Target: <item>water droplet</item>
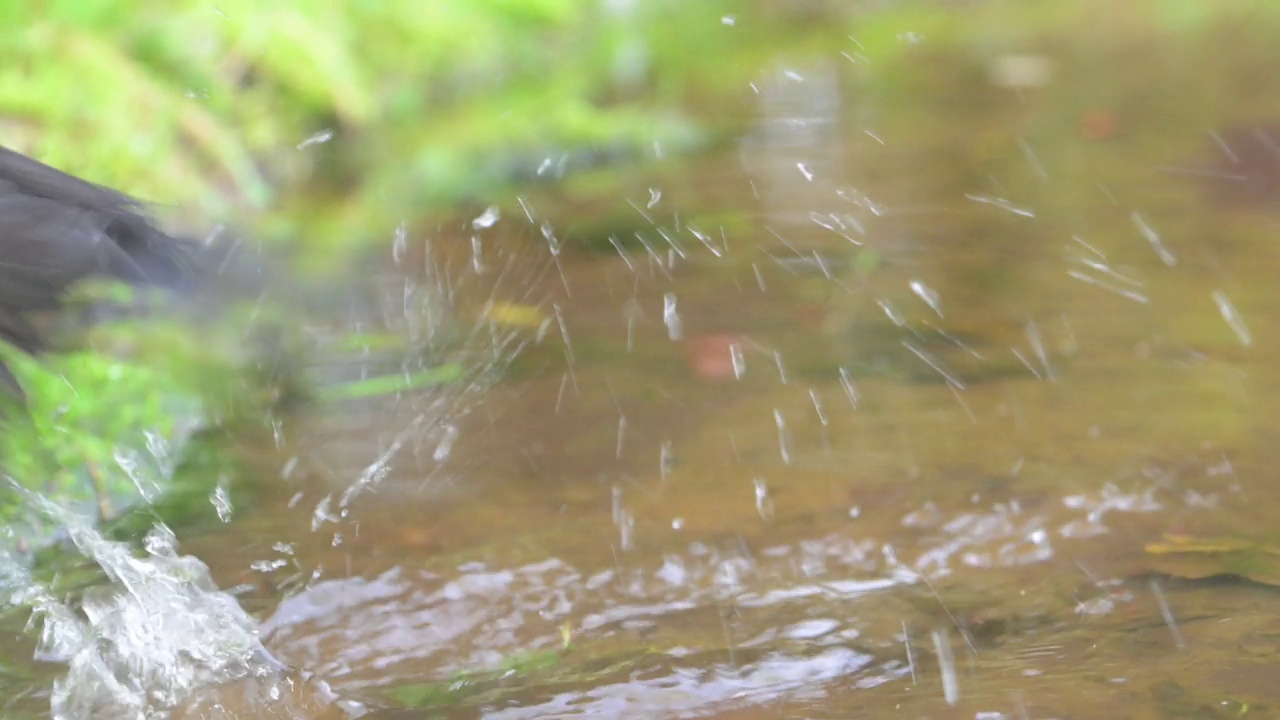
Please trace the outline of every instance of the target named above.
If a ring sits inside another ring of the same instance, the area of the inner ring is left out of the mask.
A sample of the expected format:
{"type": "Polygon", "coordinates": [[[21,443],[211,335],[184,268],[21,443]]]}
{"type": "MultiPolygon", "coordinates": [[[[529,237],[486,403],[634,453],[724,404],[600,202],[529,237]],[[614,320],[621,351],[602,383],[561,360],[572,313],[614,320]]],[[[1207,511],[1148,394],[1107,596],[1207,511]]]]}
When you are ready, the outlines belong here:
{"type": "Polygon", "coordinates": [[[1177,263],[1177,259],[1167,248],[1163,243],[1159,235],[1146,221],[1137,211],[1131,212],[1131,219],[1142,235],[1149,243],[1162,261],[1168,266],[1175,266],[1177,263]]]}
{"type": "Polygon", "coordinates": [[[337,522],[339,518],[335,516],[331,513],[332,496],[326,495],[317,505],[313,513],[311,525],[311,531],[314,532],[318,530],[320,526],[327,522],[337,522]]]}
{"type": "Polygon", "coordinates": [[[669,339],[673,341],[679,341],[682,337],[682,322],[677,309],[677,301],[675,293],[666,293],[664,296],[663,307],[663,320],[668,330],[669,339]]]}
{"type": "Polygon", "coordinates": [[[929,287],[919,280],[914,279],[909,282],[910,289],[927,304],[940,318],[943,317],[941,306],[940,296],[936,291],[929,287]]]}
{"type": "Polygon", "coordinates": [[[791,459],[789,435],[784,417],[779,409],[775,409],[773,412],[778,434],[779,449],[781,458],[784,464],[791,464],[791,459]]]}
{"type": "Polygon", "coordinates": [[[550,252],[553,257],[559,257],[561,246],[560,242],[556,236],[553,228],[549,223],[543,222],[540,227],[540,231],[547,243],[550,252]]]}
{"type": "Polygon", "coordinates": [[[958,678],[949,637],[945,631],[940,629],[935,629],[932,633],[933,644],[942,680],[945,701],[951,706],[955,706],[959,699],[958,678]]]}
{"type": "Polygon", "coordinates": [[[755,500],[755,505],[758,513],[761,518],[767,520],[773,515],[773,505],[769,493],[766,481],[762,478],[756,478],[753,480],[755,500]]]}
{"type": "Polygon", "coordinates": [[[220,520],[225,523],[231,522],[233,512],[233,506],[224,480],[218,484],[211,495],[210,499],[220,520]]]}
{"type": "Polygon", "coordinates": [[[442,436],[433,453],[433,460],[438,463],[447,459],[450,455],[458,435],[458,429],[456,425],[449,424],[444,427],[442,436]]]}
{"type": "Polygon", "coordinates": [[[820,422],[823,427],[827,427],[829,424],[820,396],[815,388],[810,388],[809,393],[810,398],[820,422]]]}
{"type": "Polygon", "coordinates": [[[477,236],[471,236],[472,258],[472,267],[476,275],[484,275],[486,269],[483,262],[483,252],[481,239],[477,236]]]}
{"type": "Polygon", "coordinates": [[[1223,318],[1235,333],[1240,343],[1246,347],[1252,345],[1252,336],[1242,317],[1238,312],[1226,294],[1220,290],[1215,290],[1212,294],[1212,298],[1217,306],[1220,313],[1223,318]]]}
{"type": "Polygon", "coordinates": [[[622,551],[630,551],[633,547],[633,537],[635,522],[634,518],[629,511],[621,511],[621,515],[618,524],[620,536],[619,537],[619,546],[622,551]]]}
{"type": "Polygon", "coordinates": [[[901,316],[891,302],[885,299],[876,301],[888,318],[896,325],[900,327],[906,327],[906,320],[901,316]]]}
{"type": "Polygon", "coordinates": [[[489,206],[482,214],[473,219],[471,223],[474,230],[480,230],[489,228],[496,224],[500,218],[500,210],[495,206],[489,206]]]}
{"type": "Polygon", "coordinates": [[[302,150],[312,146],[326,143],[334,137],[334,131],[330,129],[325,129],[311,135],[296,146],[297,150],[302,150]]]}

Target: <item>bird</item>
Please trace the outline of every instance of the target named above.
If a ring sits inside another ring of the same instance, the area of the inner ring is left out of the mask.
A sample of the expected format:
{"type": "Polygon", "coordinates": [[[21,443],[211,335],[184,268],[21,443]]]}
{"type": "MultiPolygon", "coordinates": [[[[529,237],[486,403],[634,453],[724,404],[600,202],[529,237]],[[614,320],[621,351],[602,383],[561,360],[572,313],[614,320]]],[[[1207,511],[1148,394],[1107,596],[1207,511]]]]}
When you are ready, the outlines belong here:
{"type": "MultiPolygon", "coordinates": [[[[36,316],[62,311],[70,293],[80,282],[94,278],[122,282],[136,288],[150,288],[180,293],[193,291],[207,274],[208,258],[202,242],[172,235],[161,229],[140,202],[120,191],[74,176],[7,147],[0,146],[0,340],[31,355],[47,351],[50,340],[40,329],[36,316]]],[[[14,385],[12,376],[0,365],[0,378],[14,385]]]]}
{"type": "MultiPolygon", "coordinates": [[[[34,357],[54,350],[64,335],[51,329],[77,328],[142,309],[141,301],[123,305],[89,301],[87,305],[72,294],[81,283],[95,279],[124,283],[138,290],[168,292],[170,297],[194,297],[213,275],[228,267],[230,256],[223,245],[214,253],[214,245],[163,231],[141,202],[119,190],[78,177],[4,146],[0,146],[0,343],[34,357]]],[[[26,392],[5,363],[0,363],[0,396],[24,402],[26,392]]],[[[153,293],[140,293],[138,300],[150,299],[153,293]]]]}

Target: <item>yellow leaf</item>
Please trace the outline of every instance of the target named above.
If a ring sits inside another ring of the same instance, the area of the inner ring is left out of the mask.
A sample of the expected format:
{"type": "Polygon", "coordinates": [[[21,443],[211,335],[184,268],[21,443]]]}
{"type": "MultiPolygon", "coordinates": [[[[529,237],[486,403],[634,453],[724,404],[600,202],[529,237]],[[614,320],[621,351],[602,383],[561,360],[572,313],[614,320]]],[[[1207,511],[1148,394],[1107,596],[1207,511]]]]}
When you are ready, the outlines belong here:
{"type": "Polygon", "coordinates": [[[487,314],[490,319],[499,324],[512,327],[531,329],[539,329],[547,319],[546,315],[538,307],[524,304],[501,302],[494,302],[489,308],[487,314]]]}

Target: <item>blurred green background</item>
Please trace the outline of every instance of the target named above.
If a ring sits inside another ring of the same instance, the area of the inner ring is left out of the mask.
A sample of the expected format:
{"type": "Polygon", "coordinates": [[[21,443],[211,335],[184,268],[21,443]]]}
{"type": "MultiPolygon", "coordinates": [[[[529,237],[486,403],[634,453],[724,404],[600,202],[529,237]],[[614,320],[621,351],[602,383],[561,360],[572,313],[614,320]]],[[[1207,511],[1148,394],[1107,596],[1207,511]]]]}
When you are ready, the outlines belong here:
{"type": "Polygon", "coordinates": [[[5,28],[0,45],[0,130],[6,144],[76,173],[205,220],[227,218],[254,226],[263,235],[316,244],[349,244],[371,235],[386,236],[386,220],[472,201],[484,202],[496,188],[537,177],[540,165],[567,157],[577,166],[652,156],[655,144],[676,153],[707,142],[709,129],[696,123],[685,100],[713,106],[712,98],[740,95],[751,72],[749,32],[726,23],[727,2],[598,2],[594,0],[479,0],[472,2],[322,4],[301,0],[271,4],[183,0],[157,7],[126,0],[7,3],[0,13],[5,28]]]}
{"type": "MultiPolygon", "coordinates": [[[[177,0],[157,7],[128,0],[51,0],[7,3],[0,11],[0,135],[4,144],[171,209],[196,226],[230,220],[261,238],[316,248],[346,247],[387,236],[389,226],[443,209],[492,204],[498,191],[571,173],[712,148],[736,138],[754,115],[751,83],[774,63],[827,51],[830,37],[856,37],[873,70],[849,73],[867,88],[900,94],[922,70],[903,34],[927,35],[932,51],[986,60],[1055,37],[1062,46],[1073,33],[1092,32],[1099,48],[1123,37],[1190,35],[1235,18],[1253,42],[1267,42],[1255,19],[1276,20],[1274,4],[1237,0],[1219,3],[1137,0],[1105,16],[1128,27],[1095,27],[1100,0],[1063,3],[1037,1],[919,2],[600,0],[493,0],[325,4],[296,0],[268,4],[234,1],[177,0]]],[[[1190,83],[1211,74],[1188,68],[1190,83]]]]}

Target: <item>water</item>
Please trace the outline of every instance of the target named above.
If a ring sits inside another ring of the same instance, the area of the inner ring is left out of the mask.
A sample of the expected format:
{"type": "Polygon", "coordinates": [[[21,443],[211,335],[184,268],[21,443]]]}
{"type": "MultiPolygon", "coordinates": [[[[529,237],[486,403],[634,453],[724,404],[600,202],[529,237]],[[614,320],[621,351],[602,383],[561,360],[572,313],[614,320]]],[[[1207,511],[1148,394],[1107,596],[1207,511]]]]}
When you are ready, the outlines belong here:
{"type": "MultiPolygon", "coordinates": [[[[80,549],[114,573],[77,616],[62,597],[37,597],[69,630],[54,652],[15,631],[1,684],[15,714],[114,702],[120,717],[159,717],[176,703],[179,717],[422,717],[421,707],[452,717],[933,717],[1266,716],[1275,705],[1274,532],[1276,441],[1270,410],[1280,382],[1274,306],[1275,159],[1265,154],[1274,98],[1247,79],[1264,63],[1235,24],[1191,39],[1145,30],[1134,12],[1113,8],[1097,38],[1043,34],[957,46],[924,30],[902,37],[892,52],[913,53],[890,84],[873,71],[890,50],[838,34],[803,64],[772,58],[759,71],[756,121],[732,150],[627,181],[594,225],[558,190],[532,192],[428,233],[402,232],[388,250],[374,311],[359,318],[475,368],[455,383],[286,418],[273,440],[244,451],[267,490],[250,503],[226,494],[232,521],[160,541],[152,553],[127,562],[85,529],[80,549]]],[[[368,366],[353,362],[330,369],[341,378],[368,366]]],[[[422,355],[384,365],[417,370],[422,355]]]]}
{"type": "Polygon", "coordinates": [[[48,511],[58,516],[78,550],[102,568],[107,580],[85,590],[72,607],[12,564],[7,572],[12,603],[31,606],[40,634],[35,659],[66,665],[67,671],[52,684],[49,703],[52,716],[58,720],[93,717],[129,718],[154,716],[153,709],[173,707],[202,687],[245,677],[270,675],[280,667],[259,643],[255,621],[230,596],[215,589],[205,566],[194,557],[177,555],[174,536],[162,525],[146,536],[146,556],[136,557],[127,546],[106,540],[76,516],[46,504],[48,511]]]}

